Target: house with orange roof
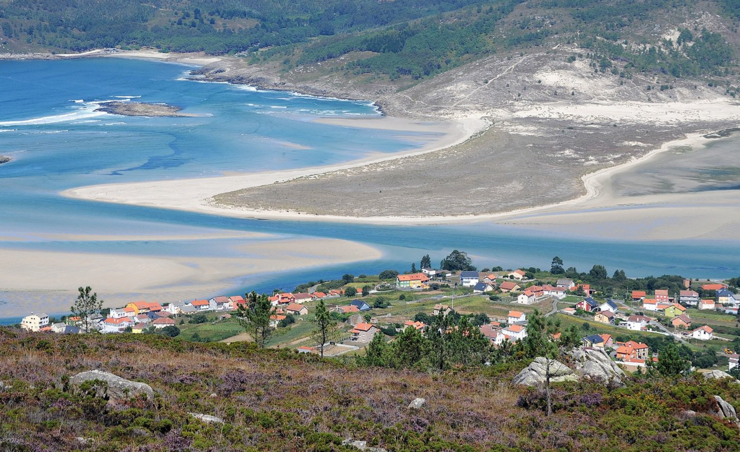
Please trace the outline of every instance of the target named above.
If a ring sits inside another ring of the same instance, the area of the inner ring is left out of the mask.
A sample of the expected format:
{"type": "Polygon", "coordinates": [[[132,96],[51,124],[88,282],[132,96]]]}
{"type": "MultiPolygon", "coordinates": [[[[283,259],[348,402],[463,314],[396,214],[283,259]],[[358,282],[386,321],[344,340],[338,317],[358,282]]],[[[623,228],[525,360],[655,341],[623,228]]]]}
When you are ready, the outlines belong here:
{"type": "Polygon", "coordinates": [[[639,302],[646,298],[646,293],[645,291],[633,290],[632,293],[632,301],[635,302],[639,302]]]}
{"type": "Polygon", "coordinates": [[[311,294],[313,299],[316,300],[324,298],[328,295],[327,294],[323,292],[314,292],[311,294]]]}
{"type": "Polygon", "coordinates": [[[373,338],[375,334],[379,331],[378,327],[370,323],[358,323],[351,332],[352,336],[350,341],[358,342],[369,343],[373,338]]]}
{"type": "Polygon", "coordinates": [[[709,340],[713,339],[713,329],[710,327],[705,325],[696,329],[692,331],[691,336],[693,339],[702,340],[709,340]]]}
{"type": "Polygon", "coordinates": [[[679,329],[684,329],[688,330],[691,326],[691,320],[689,316],[685,314],[682,314],[674,318],[673,318],[671,322],[674,328],[679,329]]]}
{"type": "Polygon", "coordinates": [[[359,308],[356,306],[352,305],[349,305],[345,306],[337,306],[336,311],[340,313],[347,314],[359,313],[359,308]]]}
{"type": "Polygon", "coordinates": [[[521,269],[517,269],[506,276],[510,279],[521,281],[522,280],[523,280],[527,272],[521,269]]]}
{"type": "Polygon", "coordinates": [[[132,321],[127,317],[115,319],[108,317],[102,322],[102,326],[101,333],[118,333],[122,332],[126,328],[133,325],[133,321],[132,321]]]}
{"type": "Polygon", "coordinates": [[[514,324],[515,325],[510,325],[502,330],[503,335],[511,342],[514,342],[525,339],[527,336],[526,328],[522,325],[514,324]]]}
{"type": "Polygon", "coordinates": [[[208,300],[195,300],[190,303],[193,308],[198,312],[203,312],[208,311],[215,310],[215,302],[213,306],[208,300]]]}
{"type": "Polygon", "coordinates": [[[312,353],[316,353],[316,350],[312,347],[305,346],[301,346],[296,349],[298,353],[303,353],[307,354],[312,353]]]}
{"type": "Polygon", "coordinates": [[[409,320],[404,323],[404,330],[408,328],[413,328],[419,331],[423,331],[423,330],[426,325],[425,323],[418,321],[413,321],[409,320]]]}
{"type": "Polygon", "coordinates": [[[270,316],[270,321],[269,326],[272,328],[277,328],[279,324],[279,322],[286,319],[287,317],[286,315],[274,314],[270,316]]]}
{"type": "Polygon", "coordinates": [[[162,310],[162,306],[158,303],[154,302],[138,301],[140,302],[132,302],[127,304],[126,307],[133,310],[134,315],[145,314],[152,312],[158,312],[162,310]]]}
{"type": "Polygon", "coordinates": [[[713,291],[718,291],[726,288],[728,286],[727,285],[720,283],[712,283],[708,284],[702,285],[702,290],[706,291],[715,290],[713,291]]]}
{"type": "Polygon", "coordinates": [[[505,281],[500,284],[499,289],[504,293],[515,292],[520,290],[521,288],[519,285],[512,281],[505,281]]]}
{"type": "Polygon", "coordinates": [[[483,282],[485,282],[491,284],[495,283],[498,277],[496,274],[492,273],[490,274],[488,274],[483,277],[483,282]]]}
{"type": "Polygon", "coordinates": [[[614,344],[614,342],[612,336],[608,334],[601,334],[600,336],[603,340],[603,346],[606,347],[611,348],[614,344]]]}
{"type": "Polygon", "coordinates": [[[343,290],[330,290],[328,293],[326,298],[333,298],[340,297],[345,294],[343,290]]]}
{"type": "Polygon", "coordinates": [[[519,311],[511,310],[508,314],[507,319],[507,323],[510,324],[514,324],[520,322],[525,322],[526,320],[526,314],[523,313],[519,311]]]}
{"type": "Polygon", "coordinates": [[[671,306],[667,307],[664,311],[664,315],[669,318],[677,317],[686,312],[687,308],[677,303],[673,303],[671,306]]]}
{"type": "Polygon", "coordinates": [[[715,310],[716,306],[714,300],[710,299],[701,299],[699,303],[698,309],[701,310],[715,310]]]}
{"type": "Polygon", "coordinates": [[[396,284],[398,288],[421,289],[428,288],[427,283],[429,281],[429,277],[423,273],[416,273],[412,274],[400,274],[397,276],[397,280],[396,284]]]}
{"type": "Polygon", "coordinates": [[[533,304],[536,302],[536,298],[534,292],[529,289],[525,289],[525,291],[518,295],[516,302],[522,304],[533,304]]]}
{"type": "Polygon", "coordinates": [[[644,360],[648,359],[649,348],[646,344],[633,341],[628,341],[623,343],[617,341],[616,359],[621,361],[627,358],[638,359],[644,360]]]}
{"type": "Polygon", "coordinates": [[[658,309],[658,304],[656,299],[651,299],[645,298],[642,305],[642,309],[648,311],[657,311],[658,309]]]}
{"type": "Polygon", "coordinates": [[[299,316],[308,314],[308,310],[306,306],[301,305],[297,303],[294,303],[290,304],[285,308],[285,312],[292,315],[297,315],[299,316]]]}

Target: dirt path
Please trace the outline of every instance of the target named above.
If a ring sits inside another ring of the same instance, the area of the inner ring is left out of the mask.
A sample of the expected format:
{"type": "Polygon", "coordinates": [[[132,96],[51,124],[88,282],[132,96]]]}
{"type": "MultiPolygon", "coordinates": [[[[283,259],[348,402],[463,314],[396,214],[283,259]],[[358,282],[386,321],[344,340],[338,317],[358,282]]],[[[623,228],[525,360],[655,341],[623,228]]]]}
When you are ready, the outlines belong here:
{"type": "Polygon", "coordinates": [[[239,334],[225,339],[220,341],[220,342],[224,343],[243,342],[252,342],[254,341],[252,337],[248,333],[244,332],[239,334]]]}

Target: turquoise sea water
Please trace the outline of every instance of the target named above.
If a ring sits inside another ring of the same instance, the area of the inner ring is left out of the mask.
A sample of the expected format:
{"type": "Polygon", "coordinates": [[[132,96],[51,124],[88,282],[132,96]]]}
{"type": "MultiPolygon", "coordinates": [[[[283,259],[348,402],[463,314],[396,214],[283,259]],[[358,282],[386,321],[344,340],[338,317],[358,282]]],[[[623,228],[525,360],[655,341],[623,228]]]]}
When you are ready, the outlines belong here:
{"type": "MultiPolygon", "coordinates": [[[[239,230],[271,233],[283,237],[334,237],[362,242],[380,248],[385,256],[380,260],[297,272],[256,275],[234,282],[235,287],[223,291],[288,289],[309,279],[330,279],[346,273],[372,273],[388,268],[405,269],[428,253],[436,263],[453,249],[466,250],[480,267],[498,265],[547,267],[553,255],[558,255],[569,265],[585,271],[597,262],[606,265],[608,270],[625,269],[629,276],[680,274],[693,277],[727,277],[740,275],[740,242],[613,242],[607,237],[598,241],[530,232],[485,223],[462,226],[381,226],[246,220],[141,207],[117,205],[61,198],[57,193],[69,188],[91,184],[214,176],[233,171],[260,171],[322,165],[353,160],[374,152],[394,153],[421,145],[429,136],[364,129],[352,129],[316,123],[316,117],[380,114],[368,103],[316,98],[281,92],[264,92],[234,85],[186,81],[187,66],[123,59],[88,59],[63,61],[0,61],[0,155],[12,156],[12,163],[0,165],[0,257],[7,248],[154,255],[239,256],[236,239],[165,241],[149,240],[93,241],[57,239],[48,234],[165,235],[239,230]],[[187,118],[132,118],[93,112],[98,101],[128,100],[174,104],[199,117],[187,118]]],[[[4,315],[0,291],[0,318],[4,315]]],[[[193,294],[199,297],[216,294],[193,294]]]]}

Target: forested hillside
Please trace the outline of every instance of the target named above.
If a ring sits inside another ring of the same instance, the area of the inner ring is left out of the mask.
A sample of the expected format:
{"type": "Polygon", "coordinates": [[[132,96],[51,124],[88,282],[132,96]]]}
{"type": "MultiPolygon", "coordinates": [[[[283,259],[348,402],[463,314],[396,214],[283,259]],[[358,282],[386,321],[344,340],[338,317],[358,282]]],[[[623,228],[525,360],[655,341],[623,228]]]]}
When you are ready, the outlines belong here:
{"type": "Polygon", "coordinates": [[[179,52],[200,51],[213,54],[237,53],[246,56],[252,64],[268,60],[280,63],[285,71],[345,56],[340,65],[332,68],[354,76],[366,74],[392,80],[425,78],[491,54],[519,52],[535,47],[575,44],[588,51],[594,71],[610,71],[628,79],[634,72],[653,72],[677,77],[728,76],[735,65],[740,0],[716,0],[696,3],[685,0],[493,0],[404,0],[388,1],[366,0],[267,1],[247,0],[155,0],[145,3],[128,0],[0,0],[1,51],[24,52],[44,50],[77,52],[106,47],[136,48],[144,46],[179,52]]]}

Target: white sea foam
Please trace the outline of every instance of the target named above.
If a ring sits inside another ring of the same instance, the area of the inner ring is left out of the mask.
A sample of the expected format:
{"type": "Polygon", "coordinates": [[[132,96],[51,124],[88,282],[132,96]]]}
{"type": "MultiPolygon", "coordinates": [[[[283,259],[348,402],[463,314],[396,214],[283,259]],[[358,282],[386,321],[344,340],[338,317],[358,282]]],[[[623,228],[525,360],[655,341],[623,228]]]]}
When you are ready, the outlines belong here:
{"type": "Polygon", "coordinates": [[[107,115],[105,112],[95,111],[103,102],[82,102],[83,107],[67,113],[23,120],[5,121],[0,122],[0,127],[31,125],[39,125],[52,124],[66,122],[72,122],[107,115]]]}
{"type": "Polygon", "coordinates": [[[0,133],[4,133],[13,132],[17,131],[17,129],[0,129],[0,133]]]}
{"type": "Polygon", "coordinates": [[[137,99],[142,97],[139,95],[137,96],[114,96],[115,98],[122,99],[126,99],[128,100],[133,99],[137,99]]]}

